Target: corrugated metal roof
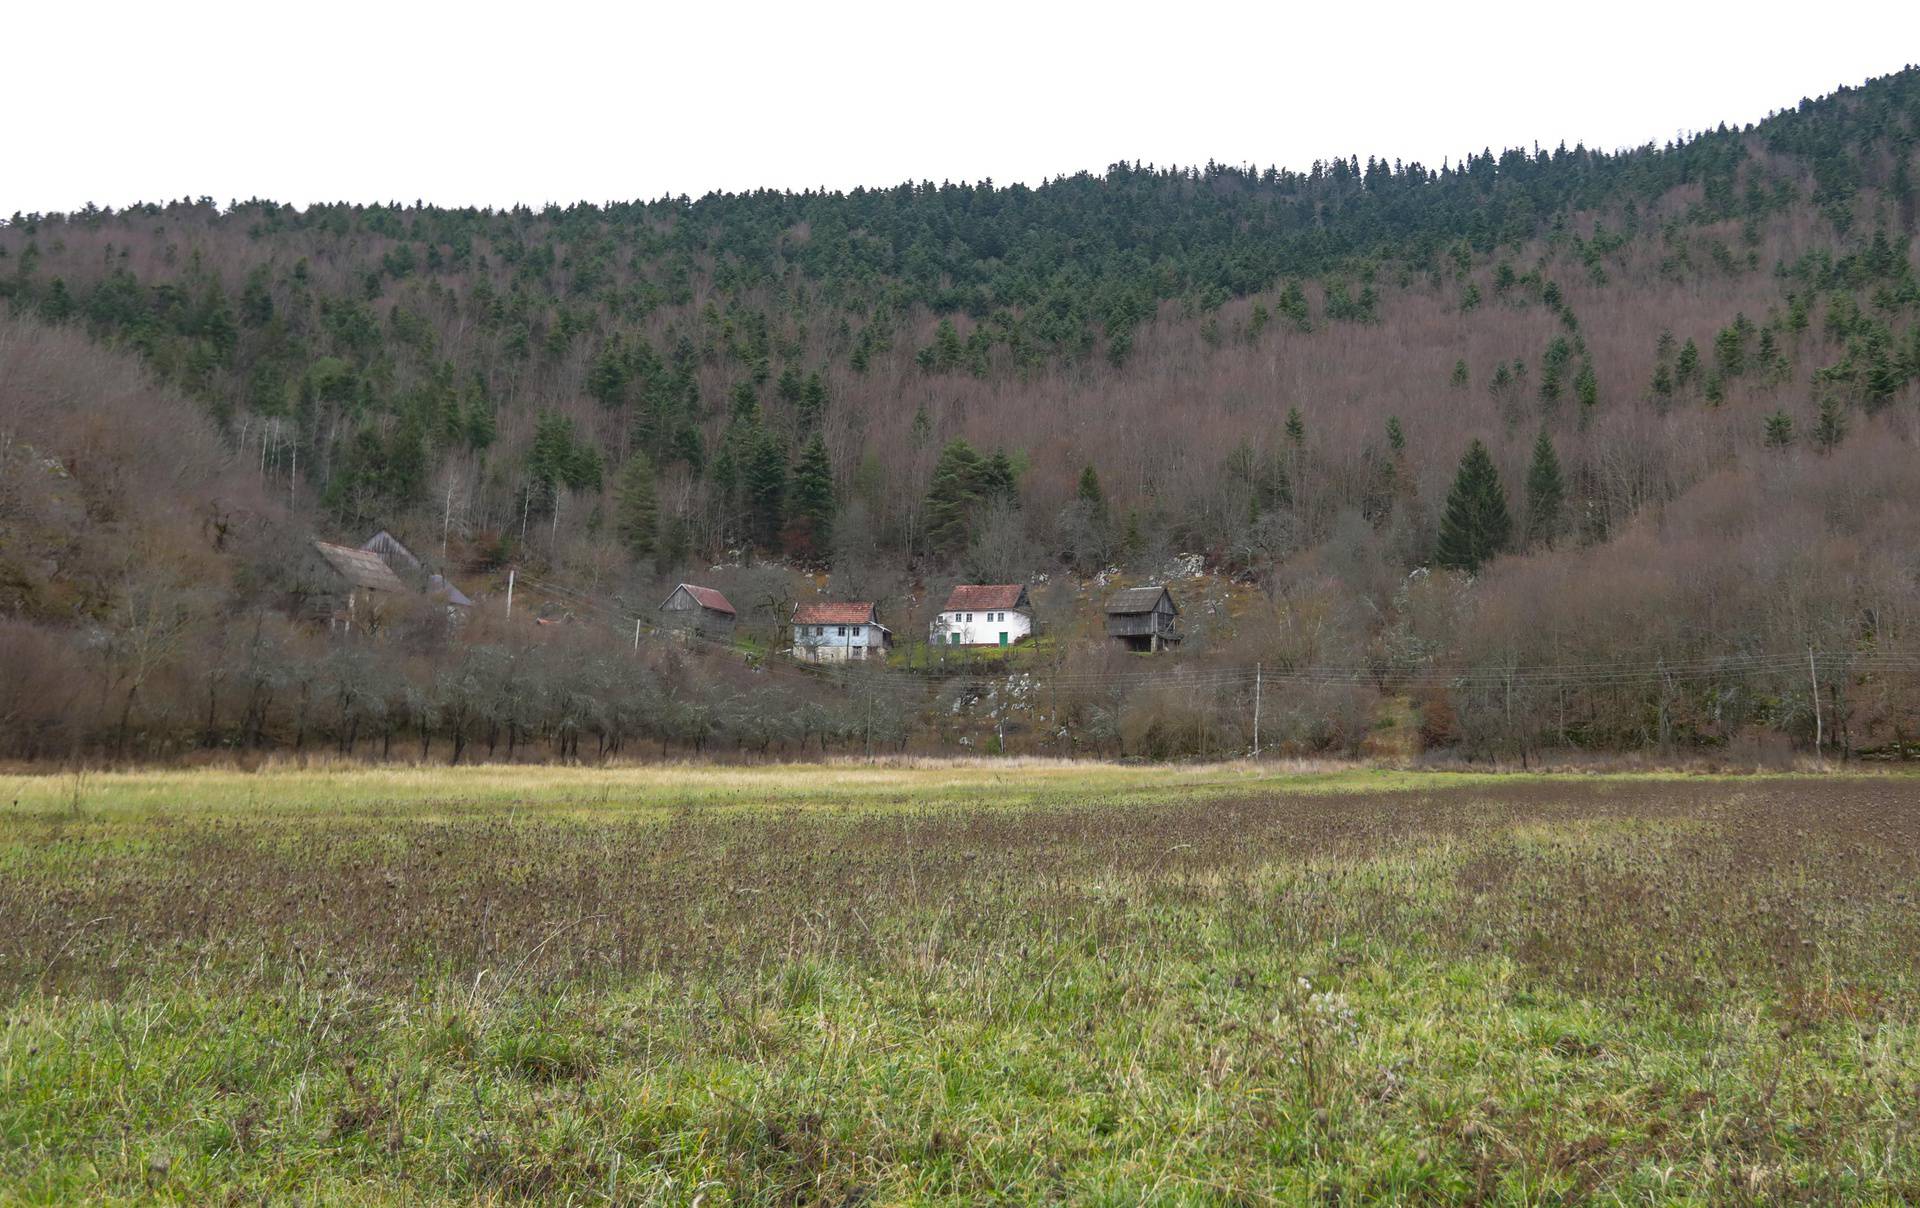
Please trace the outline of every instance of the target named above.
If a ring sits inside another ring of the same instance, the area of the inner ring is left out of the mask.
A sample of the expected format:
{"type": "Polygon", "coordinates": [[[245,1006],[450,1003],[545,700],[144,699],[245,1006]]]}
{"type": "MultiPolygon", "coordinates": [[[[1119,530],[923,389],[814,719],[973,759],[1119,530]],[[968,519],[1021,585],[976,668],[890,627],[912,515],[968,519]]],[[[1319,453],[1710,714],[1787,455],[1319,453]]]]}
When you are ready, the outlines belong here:
{"type": "Polygon", "coordinates": [[[876,619],[875,606],[872,602],[816,602],[799,604],[796,608],[793,617],[793,624],[814,625],[842,625],[851,624],[856,625],[873,623],[876,619]]]}
{"type": "Polygon", "coordinates": [[[315,539],[312,544],[334,570],[354,586],[366,590],[408,594],[409,590],[379,554],[315,539]]]}
{"type": "Polygon", "coordinates": [[[1001,585],[955,585],[941,611],[958,611],[1020,608],[1024,606],[1023,602],[1026,594],[1026,586],[1019,584],[1001,585]]]}
{"type": "Polygon", "coordinates": [[[1111,615],[1123,615],[1145,613],[1153,610],[1163,594],[1168,594],[1169,603],[1173,602],[1165,586],[1153,587],[1138,587],[1121,590],[1108,599],[1104,610],[1111,615]]]}

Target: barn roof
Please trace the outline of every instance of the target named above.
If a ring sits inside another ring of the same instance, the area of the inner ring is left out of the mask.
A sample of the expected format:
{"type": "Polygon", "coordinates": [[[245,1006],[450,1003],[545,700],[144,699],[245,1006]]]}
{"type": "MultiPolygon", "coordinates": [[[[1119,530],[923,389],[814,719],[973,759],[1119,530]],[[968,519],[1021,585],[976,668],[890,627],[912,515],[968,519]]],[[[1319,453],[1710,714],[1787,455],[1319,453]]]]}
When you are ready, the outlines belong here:
{"type": "Polygon", "coordinates": [[[999,585],[955,585],[941,611],[960,611],[1021,608],[1025,606],[1026,588],[1022,583],[999,585]]]}
{"type": "Polygon", "coordinates": [[[473,607],[473,600],[449,580],[438,574],[429,575],[427,594],[444,600],[447,604],[458,607],[473,607]]]}
{"type": "MultiPolygon", "coordinates": [[[[1111,596],[1104,607],[1108,615],[1130,615],[1152,612],[1163,595],[1167,597],[1169,604],[1173,604],[1170,592],[1163,586],[1126,588],[1111,596]]],[[[1178,612],[1176,603],[1173,611],[1178,612]]]]}
{"type": "Polygon", "coordinates": [[[313,546],[335,571],[355,587],[366,590],[408,594],[409,590],[379,554],[323,541],[315,540],[313,546]]]}
{"type": "Polygon", "coordinates": [[[701,608],[735,616],[736,610],[722,593],[715,589],[683,583],[676,586],[676,591],[684,590],[701,608]]]}
{"type": "Polygon", "coordinates": [[[803,625],[825,625],[868,624],[877,621],[874,602],[843,602],[823,601],[799,604],[794,611],[793,623],[803,625]]]}
{"type": "Polygon", "coordinates": [[[421,569],[420,561],[406,546],[386,530],[380,530],[359,547],[361,550],[376,553],[391,564],[394,560],[404,563],[412,570],[417,571],[421,569]]]}

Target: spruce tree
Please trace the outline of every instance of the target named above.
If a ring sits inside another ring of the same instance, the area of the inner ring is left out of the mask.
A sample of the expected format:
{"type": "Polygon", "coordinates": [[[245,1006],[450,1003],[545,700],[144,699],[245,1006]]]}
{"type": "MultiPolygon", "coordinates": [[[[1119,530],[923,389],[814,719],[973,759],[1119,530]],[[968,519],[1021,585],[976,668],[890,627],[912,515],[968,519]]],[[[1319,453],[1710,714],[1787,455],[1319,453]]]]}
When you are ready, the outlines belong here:
{"type": "Polygon", "coordinates": [[[794,471],[791,505],[791,521],[789,547],[798,553],[821,555],[831,548],[831,536],[835,507],[832,467],[827,449],[821,436],[816,432],[803,449],[794,471]]]}
{"type": "Polygon", "coordinates": [[[1386,434],[1389,447],[1392,452],[1397,458],[1405,453],[1406,440],[1402,424],[1397,416],[1389,416],[1386,422],[1386,434]]]}
{"type": "Polygon", "coordinates": [[[1548,544],[1563,531],[1565,489],[1557,454],[1546,429],[1542,428],[1534,446],[1532,460],[1526,482],[1527,509],[1526,541],[1530,545],[1548,544]]]}
{"type": "Polygon", "coordinates": [[[1078,482],[1077,497],[1080,501],[1097,507],[1104,507],[1104,494],[1094,466],[1090,463],[1084,467],[1078,482]]]}
{"type": "Polygon", "coordinates": [[[1814,443],[1823,452],[1830,452],[1844,439],[1847,423],[1839,401],[1835,396],[1829,395],[1821,400],[1813,434],[1814,443]]]}
{"type": "Polygon", "coordinates": [[[635,453],[622,468],[617,483],[618,498],[616,518],[616,531],[622,543],[634,558],[644,558],[656,549],[658,529],[658,509],[654,470],[644,453],[635,453]]]}
{"type": "Polygon", "coordinates": [[[1784,411],[1777,411],[1765,418],[1765,444],[1767,448],[1784,449],[1790,446],[1794,441],[1793,419],[1784,411]]]}
{"type": "Polygon", "coordinates": [[[1285,432],[1288,439],[1296,448],[1303,446],[1306,438],[1306,430],[1303,417],[1297,406],[1290,408],[1285,424],[1285,432]]]}
{"type": "Polygon", "coordinates": [[[787,477],[787,454],[785,445],[777,435],[761,429],[747,448],[742,478],[752,539],[764,549],[777,549],[783,524],[787,477]]]}
{"type": "Polygon", "coordinates": [[[972,511],[978,500],[980,457],[964,440],[955,440],[944,448],[935,468],[926,504],[926,541],[929,549],[938,554],[954,554],[965,548],[971,536],[972,511]]]}
{"type": "Polygon", "coordinates": [[[1441,525],[1435,559],[1441,566],[1473,573],[1506,547],[1512,530],[1504,488],[1500,484],[1496,467],[1483,443],[1475,438],[1464,455],[1455,480],[1449,492],[1441,525]]]}
{"type": "Polygon", "coordinates": [[[1452,371],[1449,384],[1453,389],[1465,389],[1469,384],[1469,372],[1467,364],[1464,359],[1457,359],[1452,371]]]}

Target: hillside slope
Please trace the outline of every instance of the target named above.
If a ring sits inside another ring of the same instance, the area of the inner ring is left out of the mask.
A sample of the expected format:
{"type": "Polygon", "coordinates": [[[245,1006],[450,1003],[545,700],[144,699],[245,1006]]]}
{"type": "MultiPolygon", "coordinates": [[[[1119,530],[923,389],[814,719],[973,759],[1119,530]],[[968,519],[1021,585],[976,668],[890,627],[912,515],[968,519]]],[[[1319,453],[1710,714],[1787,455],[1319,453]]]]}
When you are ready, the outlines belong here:
{"type": "MultiPolygon", "coordinates": [[[[1874,702],[1832,701],[1885,749],[1905,749],[1907,686],[1887,681],[1920,594],[1910,541],[1920,353],[1914,154],[1920,131],[1920,70],[1913,69],[1664,148],[1484,152],[1439,168],[1348,155],[1301,170],[1125,166],[1028,188],[929,184],[839,193],[759,193],[534,211],[191,202],[15,218],[0,228],[0,294],[33,342],[85,360],[78,334],[129,354],[199,407],[194,448],[246,468],[229,491],[199,489],[191,506],[217,511],[253,491],[301,527],[357,536],[385,526],[470,575],[510,562],[632,609],[678,579],[703,578],[751,597],[768,637],[796,593],[876,598],[906,633],[951,578],[1154,577],[1184,551],[1261,592],[1273,619],[1189,645],[1182,658],[1378,672],[1372,689],[1487,699],[1431,701],[1433,743],[1721,743],[1748,727],[1812,738],[1811,704],[1783,660],[1809,651],[1874,702]],[[1466,540],[1448,497],[1474,440],[1487,447],[1507,516],[1503,540],[1466,540]],[[1612,661],[1640,669],[1632,684],[1536,679],[1543,703],[1446,680],[1458,668],[1589,667],[1612,661]],[[805,583],[750,563],[830,571],[805,583]]],[[[111,608],[114,571],[42,575],[67,518],[46,501],[4,565],[13,613],[46,623],[111,608]]],[[[1299,713],[1355,717],[1304,742],[1354,746],[1370,710],[1321,702],[1314,686],[1299,713]]],[[[285,596],[285,566],[227,582],[285,596]]]]}

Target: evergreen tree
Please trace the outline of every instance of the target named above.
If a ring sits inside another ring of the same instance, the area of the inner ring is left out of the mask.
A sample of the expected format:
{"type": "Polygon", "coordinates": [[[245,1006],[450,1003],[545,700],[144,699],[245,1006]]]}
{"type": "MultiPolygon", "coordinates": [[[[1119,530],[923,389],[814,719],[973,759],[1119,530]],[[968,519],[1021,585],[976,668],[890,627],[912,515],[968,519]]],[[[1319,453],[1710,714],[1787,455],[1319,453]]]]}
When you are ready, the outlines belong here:
{"type": "Polygon", "coordinates": [[[1585,360],[1577,372],[1574,383],[1575,396],[1580,408],[1580,421],[1583,426],[1588,423],[1597,407],[1598,399],[1597,379],[1590,360],[1585,360]]]}
{"type": "Polygon", "coordinates": [[[1847,423],[1841,402],[1836,396],[1829,394],[1821,400],[1813,434],[1814,443],[1823,453],[1830,452],[1842,442],[1846,433],[1847,423]]]}
{"type": "Polygon", "coordinates": [[[1473,573],[1507,546],[1512,531],[1506,496],[1490,454],[1478,438],[1467,449],[1447,498],[1435,558],[1441,566],[1473,573]]]}
{"type": "Polygon", "coordinates": [[[1455,389],[1465,389],[1469,384],[1469,371],[1465,359],[1457,359],[1450,378],[1450,386],[1455,389]]]}
{"type": "Polygon", "coordinates": [[[1306,437],[1306,430],[1303,417],[1297,406],[1290,408],[1285,423],[1285,433],[1290,443],[1297,449],[1304,445],[1306,437]]]}
{"type": "Polygon", "coordinates": [[[971,538],[972,513],[979,498],[980,457],[964,440],[955,440],[944,448],[935,468],[925,508],[926,540],[928,548],[936,554],[955,554],[965,549],[971,538]]]}
{"type": "Polygon", "coordinates": [[[658,534],[658,507],[654,470],[644,453],[637,453],[628,459],[619,476],[616,527],[617,534],[631,556],[637,559],[645,557],[655,550],[658,534]]]}
{"type": "Polygon", "coordinates": [[[802,555],[822,556],[831,548],[832,524],[835,513],[834,483],[830,458],[822,437],[816,432],[803,449],[794,471],[788,544],[789,550],[802,555]]]}
{"type": "Polygon", "coordinates": [[[606,407],[614,408],[624,404],[629,378],[629,371],[617,340],[610,340],[599,352],[588,371],[587,380],[588,393],[606,407]]]}
{"type": "Polygon", "coordinates": [[[1526,541],[1530,545],[1550,544],[1563,531],[1565,489],[1557,454],[1547,430],[1543,427],[1535,443],[1526,483],[1527,509],[1526,541]]]}
{"type": "Polygon", "coordinates": [[[1078,482],[1076,496],[1079,501],[1098,509],[1104,509],[1105,505],[1104,494],[1096,470],[1089,462],[1083,469],[1078,482]]]}
{"type": "Polygon", "coordinates": [[[784,519],[787,483],[787,454],[785,445],[775,433],[762,430],[756,432],[745,450],[745,459],[741,475],[752,539],[763,549],[778,549],[784,519]]]}
{"type": "Polygon", "coordinates": [[[1389,447],[1396,458],[1405,454],[1406,441],[1402,425],[1397,416],[1389,416],[1386,422],[1386,434],[1389,447]]]}
{"type": "Polygon", "coordinates": [[[997,450],[981,464],[978,481],[979,492],[984,502],[1003,501],[1018,509],[1020,503],[1013,464],[1004,450],[997,450]]]}
{"type": "Polygon", "coordinates": [[[1698,348],[1693,339],[1689,338],[1684,343],[1675,361],[1674,382],[1677,387],[1684,388],[1692,384],[1699,377],[1700,367],[1700,356],[1698,348]]]}
{"type": "Polygon", "coordinates": [[[796,410],[798,425],[802,432],[810,432],[817,428],[823,418],[828,402],[828,393],[820,374],[816,371],[809,374],[800,388],[796,410]]]}
{"type": "Polygon", "coordinates": [[[1792,445],[1794,439],[1793,420],[1785,411],[1777,411],[1765,418],[1765,434],[1764,443],[1768,448],[1784,449],[1792,445]]]}

